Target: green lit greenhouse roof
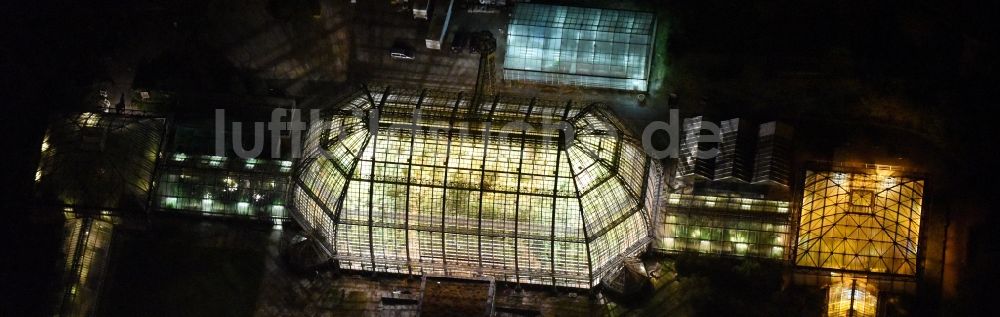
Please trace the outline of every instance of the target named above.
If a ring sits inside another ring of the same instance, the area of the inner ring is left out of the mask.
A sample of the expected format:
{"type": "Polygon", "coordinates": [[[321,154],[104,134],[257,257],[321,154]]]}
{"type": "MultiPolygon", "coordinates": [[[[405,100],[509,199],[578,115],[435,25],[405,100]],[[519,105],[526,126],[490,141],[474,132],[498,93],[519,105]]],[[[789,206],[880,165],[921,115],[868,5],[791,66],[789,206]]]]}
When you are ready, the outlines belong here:
{"type": "Polygon", "coordinates": [[[548,84],[575,85],[603,88],[646,91],[654,29],[654,15],[642,12],[532,4],[518,4],[508,28],[504,69],[505,79],[538,82],[548,84]]]}

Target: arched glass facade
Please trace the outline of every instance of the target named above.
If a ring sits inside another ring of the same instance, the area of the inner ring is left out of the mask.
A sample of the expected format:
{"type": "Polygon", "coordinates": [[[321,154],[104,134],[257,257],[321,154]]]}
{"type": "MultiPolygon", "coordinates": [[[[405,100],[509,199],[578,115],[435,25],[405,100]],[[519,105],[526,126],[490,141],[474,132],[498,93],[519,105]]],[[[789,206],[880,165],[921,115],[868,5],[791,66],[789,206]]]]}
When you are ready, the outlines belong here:
{"type": "Polygon", "coordinates": [[[595,286],[606,272],[620,265],[624,257],[642,251],[650,240],[650,219],[659,190],[660,167],[644,155],[636,140],[621,129],[621,125],[603,106],[500,96],[484,103],[481,107],[470,107],[469,96],[460,92],[379,88],[362,90],[324,113],[325,121],[313,123],[306,137],[304,158],[297,165],[293,195],[295,218],[323,242],[342,268],[382,272],[470,277],[484,275],[511,282],[583,288],[595,286]],[[573,129],[542,128],[566,121],[573,129]]]}

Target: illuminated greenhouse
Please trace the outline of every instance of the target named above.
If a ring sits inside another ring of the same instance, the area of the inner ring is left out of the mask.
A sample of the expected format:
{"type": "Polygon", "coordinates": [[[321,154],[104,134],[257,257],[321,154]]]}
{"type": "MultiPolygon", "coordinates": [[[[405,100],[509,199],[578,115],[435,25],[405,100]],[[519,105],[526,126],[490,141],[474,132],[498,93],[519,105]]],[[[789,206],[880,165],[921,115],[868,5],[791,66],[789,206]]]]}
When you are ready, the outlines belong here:
{"type": "Polygon", "coordinates": [[[796,264],[800,266],[835,270],[910,276],[917,274],[917,257],[924,181],[895,175],[891,171],[875,170],[868,173],[819,172],[807,172],[803,196],[797,249],[796,264]]]}
{"type": "Polygon", "coordinates": [[[47,130],[42,143],[38,168],[35,175],[37,199],[47,204],[94,211],[116,211],[124,209],[144,209],[149,195],[161,141],[166,130],[166,119],[152,116],[87,112],[64,115],[54,118],[47,130]]]}
{"type": "Polygon", "coordinates": [[[655,212],[661,167],[644,155],[636,139],[624,132],[616,118],[601,105],[499,96],[476,107],[469,104],[470,97],[460,92],[380,88],[360,90],[337,107],[324,111],[325,122],[312,124],[307,135],[304,157],[296,167],[293,192],[294,216],[345,269],[406,274],[424,274],[460,277],[490,276],[508,282],[590,289],[630,257],[645,249],[651,237],[650,215],[655,212]],[[547,123],[567,122],[563,130],[543,128],[547,123]],[[518,122],[530,124],[531,128],[513,128],[518,122]]]}
{"type": "Polygon", "coordinates": [[[68,213],[64,228],[64,235],[62,251],[64,262],[62,266],[62,291],[60,295],[58,312],[60,316],[88,316],[94,314],[94,310],[97,305],[101,287],[109,265],[109,256],[115,224],[111,221],[111,217],[77,217],[68,213]]]}
{"type": "Polygon", "coordinates": [[[285,206],[292,163],[287,160],[277,160],[186,154],[182,152],[167,152],[158,172],[157,182],[151,203],[156,210],[191,213],[207,216],[219,216],[266,219],[279,219],[286,218],[285,206]]]}
{"type": "Polygon", "coordinates": [[[828,304],[826,317],[872,317],[877,316],[878,304],[878,287],[874,284],[869,284],[866,278],[857,276],[833,274],[831,278],[832,282],[828,290],[827,298],[828,304]]]}
{"type": "Polygon", "coordinates": [[[644,91],[648,90],[648,81],[656,24],[654,15],[646,12],[574,7],[528,3],[522,3],[515,6],[507,33],[503,75],[505,80],[522,81],[554,85],[572,85],[599,88],[644,91]]]}
{"type": "Polygon", "coordinates": [[[656,246],[660,250],[668,252],[690,252],[731,256],[745,256],[784,260],[789,244],[790,229],[789,205],[787,201],[718,196],[672,193],[667,195],[663,205],[664,216],[661,223],[657,228],[657,237],[660,238],[656,246]]]}

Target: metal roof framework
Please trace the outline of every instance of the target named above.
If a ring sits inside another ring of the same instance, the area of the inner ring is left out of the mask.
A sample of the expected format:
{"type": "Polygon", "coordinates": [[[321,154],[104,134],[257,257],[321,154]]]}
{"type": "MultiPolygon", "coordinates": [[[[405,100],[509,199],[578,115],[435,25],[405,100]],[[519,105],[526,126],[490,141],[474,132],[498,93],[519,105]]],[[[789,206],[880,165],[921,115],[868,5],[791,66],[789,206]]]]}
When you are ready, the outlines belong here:
{"type": "Polygon", "coordinates": [[[378,87],[362,89],[337,107],[326,111],[329,121],[314,124],[307,135],[306,152],[296,169],[292,197],[296,207],[293,216],[316,236],[345,269],[408,274],[427,274],[461,277],[492,276],[502,281],[579,288],[595,287],[605,273],[620,265],[624,258],[643,250],[652,236],[650,216],[657,209],[660,167],[644,154],[636,141],[603,105],[498,96],[479,113],[468,113],[470,98],[460,91],[412,90],[378,87]],[[570,143],[568,133],[540,128],[564,119],[574,130],[570,143]]]}
{"type": "Polygon", "coordinates": [[[43,139],[38,168],[35,177],[37,198],[43,202],[70,207],[76,210],[115,211],[122,209],[144,209],[147,203],[159,153],[166,129],[166,118],[149,115],[144,115],[86,112],[61,115],[55,118],[50,124],[43,139]]]}
{"type": "Polygon", "coordinates": [[[796,255],[796,265],[837,271],[912,276],[918,273],[918,248],[924,187],[923,180],[874,171],[870,173],[854,172],[819,172],[807,171],[803,196],[796,255]]]}
{"type": "Polygon", "coordinates": [[[504,76],[506,80],[516,80],[561,85],[576,85],[589,87],[644,91],[648,89],[648,79],[655,26],[655,17],[650,13],[642,12],[521,3],[517,5],[508,28],[504,66],[504,76]]]}

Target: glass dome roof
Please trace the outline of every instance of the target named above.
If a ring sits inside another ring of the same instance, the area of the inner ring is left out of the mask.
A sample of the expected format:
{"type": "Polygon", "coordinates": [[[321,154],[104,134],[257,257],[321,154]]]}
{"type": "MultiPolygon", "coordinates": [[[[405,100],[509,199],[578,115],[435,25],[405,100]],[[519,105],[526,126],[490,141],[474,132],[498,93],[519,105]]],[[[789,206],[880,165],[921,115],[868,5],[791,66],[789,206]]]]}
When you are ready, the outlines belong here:
{"type": "Polygon", "coordinates": [[[584,288],[595,286],[605,273],[621,265],[623,258],[643,250],[650,239],[650,219],[659,190],[660,166],[645,155],[636,141],[603,105],[499,96],[479,107],[469,106],[470,95],[454,91],[408,90],[381,87],[362,89],[322,114],[326,120],[312,124],[306,138],[304,156],[296,169],[294,196],[296,219],[323,243],[342,268],[380,272],[468,277],[487,275],[510,282],[584,288]]]}

